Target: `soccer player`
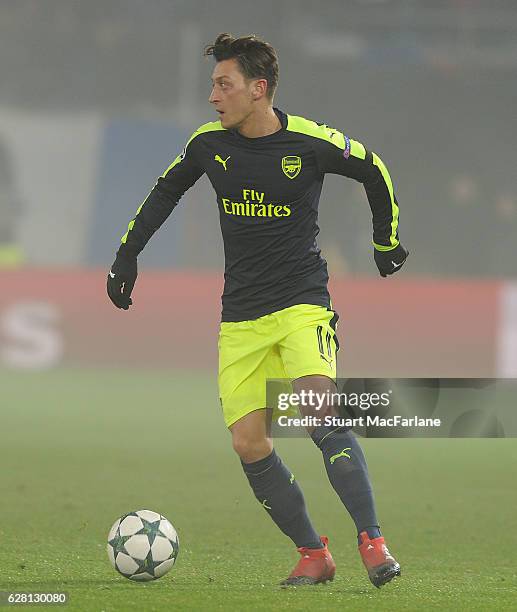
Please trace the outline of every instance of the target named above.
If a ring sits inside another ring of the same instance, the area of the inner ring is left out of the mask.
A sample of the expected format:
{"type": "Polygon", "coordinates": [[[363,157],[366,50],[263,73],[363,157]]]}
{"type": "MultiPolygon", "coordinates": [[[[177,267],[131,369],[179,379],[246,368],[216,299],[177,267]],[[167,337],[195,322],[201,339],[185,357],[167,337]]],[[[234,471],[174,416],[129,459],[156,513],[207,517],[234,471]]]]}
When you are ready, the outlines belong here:
{"type": "MultiPolygon", "coordinates": [[[[274,47],[254,36],[235,38],[225,33],[204,51],[215,58],[210,99],[220,119],[200,126],[158,181],[129,224],[106,282],[109,296],[117,307],[127,310],[132,303],[131,295],[137,276],[137,257],[151,237],[167,218],[185,192],[206,172],[216,193],[225,253],[225,280],[219,341],[219,387],[225,421],[253,493],[279,528],[293,541],[302,557],[282,585],[314,584],[334,579],[335,568],[326,537],[318,535],[311,523],[298,482],[276,453],[270,435],[270,410],[266,410],[266,379],[271,378],[291,379],[294,393],[335,391],[338,313],[333,312],[327,287],[327,266],[316,244],[319,199],[325,173],[335,173],[363,183],[373,216],[373,249],[375,262],[382,277],[399,271],[409,253],[398,241],[398,207],[390,175],[379,156],[337,130],[299,116],[290,115],[272,106],[278,79],[278,62],[274,47]]],[[[400,574],[400,566],[387,549],[379,525],[365,459],[358,442],[349,428],[309,427],[310,436],[321,451],[330,482],[357,527],[359,551],[372,583],[378,587],[400,574]]],[[[334,414],[334,406],[324,408],[334,414]]]]}

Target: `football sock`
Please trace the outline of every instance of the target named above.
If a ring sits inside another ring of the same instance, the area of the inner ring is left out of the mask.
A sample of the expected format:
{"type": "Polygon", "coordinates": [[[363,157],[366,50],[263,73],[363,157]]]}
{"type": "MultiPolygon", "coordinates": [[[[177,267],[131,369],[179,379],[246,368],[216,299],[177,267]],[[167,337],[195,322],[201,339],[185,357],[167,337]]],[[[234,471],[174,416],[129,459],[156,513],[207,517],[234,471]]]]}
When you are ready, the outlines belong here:
{"type": "Polygon", "coordinates": [[[364,455],[355,437],[350,430],[342,428],[335,430],[324,426],[316,427],[311,435],[312,439],[322,452],[326,469],[330,482],[351,516],[356,526],[358,534],[366,530],[370,538],[379,537],[380,531],[375,508],[375,504],[364,455]]]}
{"type": "Polygon", "coordinates": [[[274,450],[270,455],[258,461],[251,463],[241,462],[244,470],[255,496],[284,534],[288,536],[298,547],[319,548],[323,547],[319,536],[314,529],[308,516],[302,492],[293,475],[282,462],[274,450]]]}
{"type": "MultiPolygon", "coordinates": [[[[372,539],[376,538],[381,536],[381,532],[379,527],[377,526],[369,526],[362,530],[367,532],[369,538],[372,539]]],[[[358,532],[357,541],[358,539],[358,545],[362,544],[362,539],[358,532]]]]}

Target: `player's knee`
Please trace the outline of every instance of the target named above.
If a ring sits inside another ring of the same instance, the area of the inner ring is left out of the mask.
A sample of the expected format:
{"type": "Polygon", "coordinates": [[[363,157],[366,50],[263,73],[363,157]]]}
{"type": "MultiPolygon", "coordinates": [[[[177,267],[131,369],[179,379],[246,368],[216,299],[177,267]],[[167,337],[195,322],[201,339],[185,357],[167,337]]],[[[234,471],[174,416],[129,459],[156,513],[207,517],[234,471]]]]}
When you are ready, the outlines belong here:
{"type": "Polygon", "coordinates": [[[244,463],[251,463],[264,458],[271,454],[273,447],[271,439],[265,437],[261,438],[251,438],[244,436],[234,435],[232,440],[234,449],[244,463]]]}

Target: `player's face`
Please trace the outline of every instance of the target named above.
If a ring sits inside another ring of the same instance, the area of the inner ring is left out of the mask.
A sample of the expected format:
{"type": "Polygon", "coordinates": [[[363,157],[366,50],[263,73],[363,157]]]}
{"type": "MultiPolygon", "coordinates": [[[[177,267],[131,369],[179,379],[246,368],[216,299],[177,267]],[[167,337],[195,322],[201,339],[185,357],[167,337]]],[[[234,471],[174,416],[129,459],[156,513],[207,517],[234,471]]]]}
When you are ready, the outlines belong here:
{"type": "Polygon", "coordinates": [[[215,108],[218,113],[223,128],[235,128],[242,124],[253,112],[254,90],[256,82],[252,80],[247,80],[241,72],[235,58],[218,62],[215,67],[212,76],[212,89],[209,101],[215,108]]]}

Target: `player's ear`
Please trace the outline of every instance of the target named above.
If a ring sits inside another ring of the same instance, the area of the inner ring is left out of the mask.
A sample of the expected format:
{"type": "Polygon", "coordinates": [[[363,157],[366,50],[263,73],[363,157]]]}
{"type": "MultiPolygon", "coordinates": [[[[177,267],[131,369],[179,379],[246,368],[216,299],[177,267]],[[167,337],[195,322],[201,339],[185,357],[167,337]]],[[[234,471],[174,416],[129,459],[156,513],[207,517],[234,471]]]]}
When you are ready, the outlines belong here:
{"type": "Polygon", "coordinates": [[[261,98],[266,94],[267,90],[267,79],[258,79],[254,81],[252,91],[252,99],[257,100],[261,98]]]}

